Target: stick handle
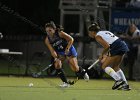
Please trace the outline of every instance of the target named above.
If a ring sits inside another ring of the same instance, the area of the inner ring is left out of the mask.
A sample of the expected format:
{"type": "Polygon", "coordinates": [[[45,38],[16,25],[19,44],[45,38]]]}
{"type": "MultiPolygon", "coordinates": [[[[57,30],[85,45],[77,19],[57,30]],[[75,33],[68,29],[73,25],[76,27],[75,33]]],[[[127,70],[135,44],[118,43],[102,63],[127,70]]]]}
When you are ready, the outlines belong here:
{"type": "Polygon", "coordinates": [[[99,59],[95,61],[88,69],[89,70],[95,66],[99,61],[99,59]]]}

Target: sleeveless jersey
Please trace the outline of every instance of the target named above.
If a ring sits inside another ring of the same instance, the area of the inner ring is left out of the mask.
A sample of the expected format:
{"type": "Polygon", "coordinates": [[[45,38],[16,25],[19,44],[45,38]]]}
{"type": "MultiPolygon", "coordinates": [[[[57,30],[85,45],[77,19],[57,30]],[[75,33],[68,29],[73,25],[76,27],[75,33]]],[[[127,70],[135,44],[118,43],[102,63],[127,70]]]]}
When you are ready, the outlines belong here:
{"type": "Polygon", "coordinates": [[[68,44],[66,40],[60,37],[58,32],[56,33],[55,33],[53,38],[51,38],[48,34],[48,38],[50,43],[54,49],[55,50],[58,52],[66,51],[65,50],[65,49],[67,45],[68,44]]]}
{"type": "Polygon", "coordinates": [[[111,44],[118,39],[118,37],[114,35],[114,34],[109,31],[100,31],[98,32],[97,32],[96,36],[100,36],[109,44],[111,44]]]}

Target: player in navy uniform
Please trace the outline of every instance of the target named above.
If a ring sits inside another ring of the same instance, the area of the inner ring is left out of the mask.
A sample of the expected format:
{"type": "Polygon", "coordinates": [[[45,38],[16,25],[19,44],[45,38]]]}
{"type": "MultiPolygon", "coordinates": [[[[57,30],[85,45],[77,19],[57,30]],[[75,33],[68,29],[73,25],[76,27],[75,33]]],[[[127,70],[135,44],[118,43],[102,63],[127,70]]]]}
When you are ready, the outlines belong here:
{"type": "Polygon", "coordinates": [[[68,59],[69,64],[71,68],[78,76],[79,78],[81,74],[81,76],[87,81],[89,80],[89,77],[85,70],[78,66],[77,58],[75,57],[77,57],[77,53],[73,45],[72,45],[74,40],[71,36],[64,32],[62,28],[60,27],[56,27],[56,26],[52,21],[51,23],[47,23],[45,26],[45,31],[47,32],[47,36],[45,40],[45,42],[51,53],[51,54],[54,58],[55,62],[54,64],[56,69],[59,76],[63,82],[63,84],[59,86],[64,87],[68,87],[69,85],[66,77],[63,70],[62,69],[62,62],[66,59],[68,59]]]}
{"type": "Polygon", "coordinates": [[[129,50],[125,42],[120,39],[112,33],[109,31],[101,31],[99,25],[97,23],[93,23],[93,24],[89,26],[88,31],[89,29],[89,36],[93,38],[95,38],[96,41],[103,46],[104,49],[103,50],[100,56],[99,57],[100,62],[102,60],[104,55],[106,55],[109,51],[109,55],[106,58],[104,62],[102,63],[102,67],[106,73],[112,77],[115,81],[115,82],[112,88],[113,90],[116,89],[118,89],[122,84],[122,86],[125,85],[125,89],[123,90],[130,90],[128,83],[123,72],[120,68],[120,65],[124,57],[124,54],[129,51],[129,50]]]}

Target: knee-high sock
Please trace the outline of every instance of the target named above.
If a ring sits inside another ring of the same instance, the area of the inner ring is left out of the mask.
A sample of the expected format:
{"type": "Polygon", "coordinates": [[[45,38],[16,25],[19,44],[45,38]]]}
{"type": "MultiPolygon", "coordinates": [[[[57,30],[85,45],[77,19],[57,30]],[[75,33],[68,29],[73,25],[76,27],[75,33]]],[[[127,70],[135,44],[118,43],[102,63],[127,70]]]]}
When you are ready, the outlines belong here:
{"type": "Polygon", "coordinates": [[[117,81],[121,79],[114,70],[110,67],[107,67],[104,69],[106,73],[112,77],[113,79],[117,81]]]}
{"type": "Polygon", "coordinates": [[[82,67],[79,67],[79,71],[77,73],[76,71],[76,76],[79,78],[84,76],[86,72],[82,67]]]}
{"type": "Polygon", "coordinates": [[[128,85],[128,83],[124,74],[122,70],[121,69],[116,72],[119,76],[120,76],[123,81],[125,81],[126,85],[128,85]]]}
{"type": "Polygon", "coordinates": [[[63,82],[68,83],[67,80],[66,76],[62,68],[58,69],[56,69],[57,71],[57,73],[60,78],[63,82]]]}

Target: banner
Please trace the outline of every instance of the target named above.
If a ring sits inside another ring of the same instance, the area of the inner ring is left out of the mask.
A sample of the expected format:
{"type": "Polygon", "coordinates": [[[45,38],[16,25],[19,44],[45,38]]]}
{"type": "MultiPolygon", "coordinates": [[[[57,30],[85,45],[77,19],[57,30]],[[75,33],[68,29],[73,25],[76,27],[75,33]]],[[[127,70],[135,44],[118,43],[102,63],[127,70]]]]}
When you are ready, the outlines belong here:
{"type": "Polygon", "coordinates": [[[111,32],[116,33],[121,32],[122,33],[126,32],[127,29],[129,25],[133,23],[134,24],[140,29],[140,10],[138,11],[137,9],[136,11],[131,9],[131,10],[122,9],[118,10],[114,10],[114,8],[111,13],[111,27],[110,25],[111,32]]]}

